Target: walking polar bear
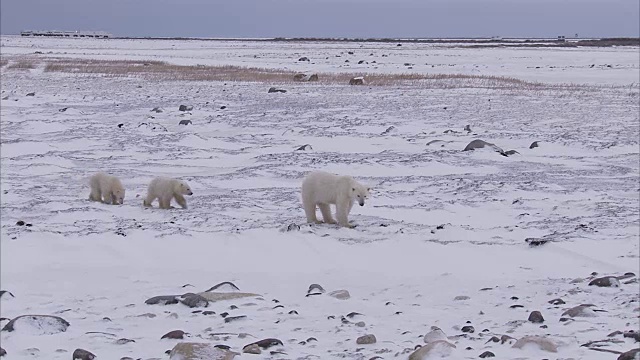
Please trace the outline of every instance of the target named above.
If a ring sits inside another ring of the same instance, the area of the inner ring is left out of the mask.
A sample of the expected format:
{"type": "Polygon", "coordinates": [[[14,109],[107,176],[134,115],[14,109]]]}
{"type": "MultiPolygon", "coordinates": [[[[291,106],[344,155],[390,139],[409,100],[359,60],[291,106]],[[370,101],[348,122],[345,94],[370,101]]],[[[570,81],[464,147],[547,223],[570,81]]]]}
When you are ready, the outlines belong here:
{"type": "Polygon", "coordinates": [[[189,185],[185,182],[177,179],[165,177],[157,177],[152,180],[149,185],[146,198],[143,202],[145,207],[152,207],[153,200],[158,199],[160,209],[170,209],[171,207],[170,203],[174,197],[176,201],[183,209],[187,209],[187,202],[183,195],[192,195],[193,193],[189,185]]]}
{"type": "Polygon", "coordinates": [[[89,200],[101,202],[107,204],[119,205],[123,204],[125,194],[125,190],[120,181],[117,177],[109,175],[103,172],[98,172],[91,177],[89,183],[91,189],[89,197],[89,200]]]}
{"type": "Polygon", "coordinates": [[[316,216],[316,207],[320,208],[324,222],[331,224],[336,224],[336,220],[334,220],[331,213],[330,204],[336,205],[336,214],[337,224],[342,227],[353,228],[354,226],[349,223],[348,216],[355,202],[358,202],[359,206],[364,206],[365,200],[369,198],[371,189],[359,183],[350,176],[341,176],[322,171],[314,171],[307,175],[302,184],[302,198],[304,210],[309,223],[321,223],[316,216]]]}

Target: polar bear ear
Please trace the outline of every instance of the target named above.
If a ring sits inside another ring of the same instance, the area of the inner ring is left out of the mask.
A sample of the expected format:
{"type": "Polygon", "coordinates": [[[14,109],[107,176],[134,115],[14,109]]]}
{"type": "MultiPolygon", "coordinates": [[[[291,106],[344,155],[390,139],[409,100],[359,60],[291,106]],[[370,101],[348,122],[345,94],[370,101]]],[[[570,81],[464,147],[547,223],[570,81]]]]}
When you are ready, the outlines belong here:
{"type": "Polygon", "coordinates": [[[367,190],[368,191],[370,192],[372,189],[371,187],[368,187],[367,190]]]}

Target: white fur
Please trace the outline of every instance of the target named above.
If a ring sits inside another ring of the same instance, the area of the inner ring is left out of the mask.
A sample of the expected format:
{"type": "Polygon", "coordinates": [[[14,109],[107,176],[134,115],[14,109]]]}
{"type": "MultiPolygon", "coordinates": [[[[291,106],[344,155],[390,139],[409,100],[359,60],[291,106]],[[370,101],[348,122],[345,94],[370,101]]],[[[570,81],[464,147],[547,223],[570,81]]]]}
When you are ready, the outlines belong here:
{"type": "Polygon", "coordinates": [[[337,222],[341,227],[353,227],[348,220],[348,216],[355,202],[358,202],[360,206],[364,206],[366,200],[369,196],[369,188],[359,183],[350,176],[340,176],[321,171],[314,171],[307,175],[302,184],[302,198],[304,210],[309,223],[321,223],[317,220],[316,213],[316,207],[320,208],[324,222],[331,224],[336,223],[331,214],[330,204],[335,205],[337,222]]]}
{"type": "Polygon", "coordinates": [[[100,172],[95,174],[90,178],[89,183],[91,190],[89,197],[89,200],[102,202],[106,204],[112,204],[114,205],[123,204],[125,194],[125,190],[120,181],[117,177],[109,175],[102,172],[100,172]]]}
{"type": "Polygon", "coordinates": [[[150,182],[148,189],[147,196],[143,203],[147,207],[151,207],[154,200],[158,199],[160,209],[169,209],[172,198],[175,198],[176,202],[185,210],[187,207],[187,202],[183,195],[191,195],[193,194],[189,186],[186,182],[177,179],[165,177],[157,177],[150,182]]]}

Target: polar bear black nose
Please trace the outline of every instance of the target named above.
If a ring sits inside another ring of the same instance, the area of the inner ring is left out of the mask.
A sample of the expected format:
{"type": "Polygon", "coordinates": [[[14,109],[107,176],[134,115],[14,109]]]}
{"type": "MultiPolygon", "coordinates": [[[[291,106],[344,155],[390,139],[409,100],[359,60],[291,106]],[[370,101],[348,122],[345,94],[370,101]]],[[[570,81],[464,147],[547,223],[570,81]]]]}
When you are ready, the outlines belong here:
{"type": "Polygon", "coordinates": [[[359,203],[360,206],[364,206],[364,201],[360,202],[359,203]]]}
{"type": "Polygon", "coordinates": [[[190,192],[189,190],[188,195],[192,195],[193,194],[191,190],[190,192]]]}

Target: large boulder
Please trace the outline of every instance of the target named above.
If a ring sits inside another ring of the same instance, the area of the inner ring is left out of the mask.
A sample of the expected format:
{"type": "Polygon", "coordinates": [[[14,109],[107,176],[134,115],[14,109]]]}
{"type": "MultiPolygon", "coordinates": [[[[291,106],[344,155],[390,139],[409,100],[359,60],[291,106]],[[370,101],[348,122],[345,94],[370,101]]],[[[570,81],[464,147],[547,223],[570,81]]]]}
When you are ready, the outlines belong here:
{"type": "Polygon", "coordinates": [[[67,321],[57,316],[45,315],[22,315],[13,319],[2,328],[2,331],[6,331],[10,332],[15,331],[21,331],[25,330],[30,332],[31,334],[35,333],[40,334],[54,334],[62,332],[65,332],[70,325],[67,321]]]}
{"type": "Polygon", "coordinates": [[[212,344],[204,343],[181,342],[181,343],[176,344],[170,352],[169,357],[170,360],[231,360],[238,354],[229,351],[214,347],[212,344]]]}
{"type": "Polygon", "coordinates": [[[355,77],[351,79],[350,78],[349,85],[364,85],[365,82],[364,77],[355,77]]]}

